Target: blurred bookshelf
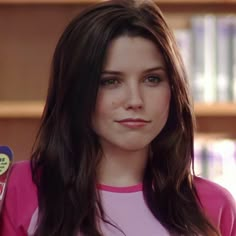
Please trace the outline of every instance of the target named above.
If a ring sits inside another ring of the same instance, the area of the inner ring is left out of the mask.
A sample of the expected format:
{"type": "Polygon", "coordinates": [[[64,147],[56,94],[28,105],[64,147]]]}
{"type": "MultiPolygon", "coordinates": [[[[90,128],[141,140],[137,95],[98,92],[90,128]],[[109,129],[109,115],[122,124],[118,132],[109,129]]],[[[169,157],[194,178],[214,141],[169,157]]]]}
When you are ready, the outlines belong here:
{"type": "MultiPolygon", "coordinates": [[[[86,6],[102,1],[96,0],[0,0],[0,77],[0,145],[9,145],[14,151],[16,160],[29,159],[31,150],[38,130],[46,96],[52,55],[59,36],[68,22],[86,6]]],[[[231,150],[231,156],[236,138],[236,94],[232,91],[228,94],[223,89],[236,89],[236,82],[232,79],[228,83],[223,82],[221,87],[216,88],[217,78],[210,75],[217,74],[216,68],[218,59],[214,59],[215,55],[204,53],[202,57],[207,69],[203,77],[208,79],[207,83],[200,83],[206,87],[198,94],[199,90],[195,91],[192,81],[190,83],[195,102],[194,107],[197,123],[195,147],[198,147],[196,156],[206,149],[210,152],[213,148],[218,151],[218,146],[223,150],[231,150]],[[210,83],[215,83],[215,91],[210,87],[210,83]],[[209,65],[209,58],[213,58],[213,63],[209,65]],[[227,96],[220,98],[219,93],[227,96]]],[[[212,35],[205,37],[213,40],[217,30],[216,22],[224,23],[227,18],[236,19],[236,0],[156,0],[158,5],[164,13],[168,23],[174,31],[186,64],[193,61],[193,49],[192,40],[194,29],[194,25],[198,23],[198,17],[203,18],[200,27],[209,27],[216,30],[212,35]]],[[[203,154],[196,162],[205,164],[199,167],[199,174],[207,178],[213,178],[213,173],[207,173],[207,166],[212,165],[214,158],[207,158],[203,154]],[[202,166],[205,170],[200,170],[202,166]]],[[[217,42],[206,41],[201,47],[205,48],[209,45],[209,51],[214,53],[213,46],[217,47],[217,42]]],[[[235,36],[230,35],[224,46],[234,52],[229,44],[235,42],[235,36]]],[[[236,174],[235,162],[236,158],[234,153],[234,158],[229,157],[228,161],[236,174]]],[[[213,156],[221,156],[215,159],[217,163],[215,169],[220,168],[218,164],[222,162],[222,153],[218,155],[214,153],[213,156]]],[[[231,61],[231,68],[235,68],[231,75],[236,72],[236,55],[231,61]]],[[[217,172],[221,173],[226,172],[233,173],[232,169],[227,169],[227,161],[225,156],[225,169],[217,172]]],[[[187,67],[189,78],[194,78],[193,69],[187,67]]],[[[218,178],[219,182],[225,178],[218,178]]],[[[225,180],[227,187],[229,182],[225,180]]],[[[225,73],[224,68],[221,69],[225,73]]]]}
{"type": "Polygon", "coordinates": [[[236,160],[235,156],[236,152],[236,141],[225,137],[221,135],[209,136],[200,135],[195,138],[194,147],[194,166],[195,174],[202,177],[209,179],[223,186],[229,190],[236,200],[236,189],[235,185],[236,173],[235,168],[236,170],[236,160]]]}

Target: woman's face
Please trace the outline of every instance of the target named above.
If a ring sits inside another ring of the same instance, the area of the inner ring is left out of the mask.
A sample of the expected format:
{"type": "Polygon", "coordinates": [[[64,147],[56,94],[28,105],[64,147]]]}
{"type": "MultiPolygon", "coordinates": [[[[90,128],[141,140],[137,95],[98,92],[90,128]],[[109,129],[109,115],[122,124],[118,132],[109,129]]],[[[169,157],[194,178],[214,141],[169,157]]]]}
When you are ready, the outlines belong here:
{"type": "Polygon", "coordinates": [[[99,88],[95,112],[93,116],[93,129],[98,136],[104,152],[108,148],[116,148],[128,151],[137,151],[147,147],[153,139],[157,136],[164,126],[167,120],[168,116],[171,93],[164,60],[161,53],[153,42],[147,39],[140,37],[121,36],[112,41],[108,49],[99,88]]]}

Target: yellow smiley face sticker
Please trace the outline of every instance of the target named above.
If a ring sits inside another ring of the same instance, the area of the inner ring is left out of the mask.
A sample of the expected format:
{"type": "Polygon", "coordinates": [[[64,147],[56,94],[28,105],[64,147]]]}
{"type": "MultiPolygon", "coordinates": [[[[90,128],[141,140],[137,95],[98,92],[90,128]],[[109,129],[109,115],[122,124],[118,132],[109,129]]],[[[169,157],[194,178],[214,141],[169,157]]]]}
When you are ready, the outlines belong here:
{"type": "Polygon", "coordinates": [[[2,154],[1,152],[0,157],[0,175],[4,174],[8,169],[10,165],[10,161],[8,156],[6,154],[2,154]]]}

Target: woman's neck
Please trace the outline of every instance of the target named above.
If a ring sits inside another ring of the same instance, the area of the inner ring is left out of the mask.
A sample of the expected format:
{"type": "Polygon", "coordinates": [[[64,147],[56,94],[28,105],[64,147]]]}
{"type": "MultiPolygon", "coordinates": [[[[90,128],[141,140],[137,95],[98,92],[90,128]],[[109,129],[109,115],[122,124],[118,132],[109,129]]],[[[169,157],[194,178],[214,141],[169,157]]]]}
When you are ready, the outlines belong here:
{"type": "Polygon", "coordinates": [[[106,148],[102,150],[104,154],[100,163],[98,170],[98,183],[118,187],[131,186],[142,182],[145,168],[148,156],[148,148],[141,149],[136,151],[129,151],[117,149],[112,148],[112,149],[106,148]]]}

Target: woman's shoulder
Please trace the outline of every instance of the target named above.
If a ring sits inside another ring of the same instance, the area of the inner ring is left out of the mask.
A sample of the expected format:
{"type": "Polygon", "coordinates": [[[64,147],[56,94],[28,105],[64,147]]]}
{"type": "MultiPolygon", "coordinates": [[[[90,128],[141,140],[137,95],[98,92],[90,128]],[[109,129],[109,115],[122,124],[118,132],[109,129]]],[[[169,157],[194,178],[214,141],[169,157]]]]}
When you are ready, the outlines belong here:
{"type": "Polygon", "coordinates": [[[197,191],[199,199],[201,203],[202,207],[206,214],[211,220],[220,230],[223,236],[228,235],[226,236],[236,235],[236,201],[228,190],[221,186],[215,183],[200,177],[194,177],[194,185],[197,191]]]}
{"type": "Polygon", "coordinates": [[[194,186],[195,186],[200,198],[206,199],[210,198],[212,202],[213,198],[214,198],[214,201],[225,202],[231,202],[235,203],[235,201],[229,191],[223,187],[218,184],[206,179],[198,177],[194,177],[194,186]]]}
{"type": "Polygon", "coordinates": [[[13,164],[10,174],[7,186],[7,196],[11,195],[16,198],[19,198],[18,201],[22,201],[26,202],[29,200],[31,201],[36,198],[36,187],[34,183],[33,183],[31,170],[30,163],[29,161],[20,161],[22,162],[17,162],[13,164]]]}
{"type": "Polygon", "coordinates": [[[37,208],[38,204],[37,203],[37,189],[32,179],[31,169],[29,160],[20,162],[14,163],[11,169],[7,185],[6,193],[2,210],[1,214],[1,222],[0,235],[25,235],[26,232],[31,220],[33,214],[37,208]]]}
{"type": "Polygon", "coordinates": [[[15,162],[12,166],[9,178],[9,184],[13,185],[17,184],[23,179],[28,182],[29,180],[29,183],[32,179],[30,163],[30,161],[22,161],[18,162],[15,162]]]}
{"type": "Polygon", "coordinates": [[[32,176],[30,164],[30,161],[20,161],[22,162],[18,162],[14,163],[12,167],[7,185],[7,195],[6,197],[10,198],[10,196],[15,198],[19,201],[17,202],[22,201],[25,203],[30,200],[31,201],[35,199],[36,199],[36,187],[33,181],[32,176]]]}

